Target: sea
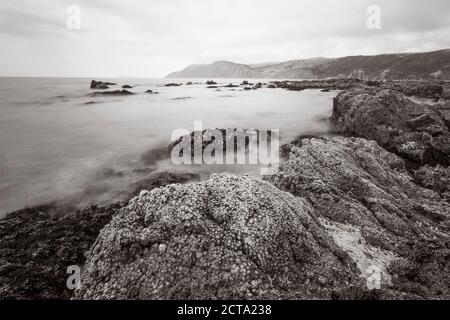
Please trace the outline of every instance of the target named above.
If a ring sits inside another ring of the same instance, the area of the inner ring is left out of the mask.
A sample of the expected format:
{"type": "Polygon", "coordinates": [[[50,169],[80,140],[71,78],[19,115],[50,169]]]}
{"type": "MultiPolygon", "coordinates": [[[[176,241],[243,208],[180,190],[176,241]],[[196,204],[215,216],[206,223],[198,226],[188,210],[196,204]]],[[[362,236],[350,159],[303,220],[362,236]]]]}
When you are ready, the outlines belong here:
{"type": "MultiPolygon", "coordinates": [[[[173,79],[121,78],[95,79],[117,83],[107,90],[121,89],[122,85],[130,85],[134,95],[120,96],[91,95],[97,90],[90,89],[91,78],[25,78],[1,77],[0,82],[0,218],[15,210],[46,203],[71,199],[74,205],[104,205],[115,200],[132,181],[137,179],[136,174],[127,174],[142,166],[142,157],[167,147],[174,132],[179,129],[194,130],[194,121],[201,122],[203,128],[279,129],[281,143],[288,142],[299,135],[328,133],[330,129],[327,120],[332,110],[332,100],[336,93],[317,90],[291,91],[264,87],[257,90],[243,90],[243,86],[236,88],[221,87],[230,83],[238,85],[245,79],[215,79],[219,88],[207,88],[206,79],[173,79]],[[167,87],[170,82],[184,85],[167,87]],[[148,94],[146,90],[151,90],[159,94],[148,94]],[[97,192],[85,192],[94,188],[97,192]]],[[[241,174],[256,174],[254,170],[244,167],[199,165],[178,167],[167,158],[153,163],[153,171],[192,171],[200,174],[202,179],[207,179],[211,173],[229,171],[241,174]]],[[[271,81],[264,79],[246,79],[253,83],[271,81]]]]}

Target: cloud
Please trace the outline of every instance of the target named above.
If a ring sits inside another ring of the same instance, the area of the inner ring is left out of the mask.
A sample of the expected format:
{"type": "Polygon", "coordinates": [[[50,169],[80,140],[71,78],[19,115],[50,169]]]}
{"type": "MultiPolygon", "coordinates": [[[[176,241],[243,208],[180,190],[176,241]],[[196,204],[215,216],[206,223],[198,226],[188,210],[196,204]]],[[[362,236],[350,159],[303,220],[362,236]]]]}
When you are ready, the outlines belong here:
{"type": "Polygon", "coordinates": [[[269,61],[278,61],[319,56],[329,57],[362,54],[433,50],[450,47],[450,5],[448,0],[436,0],[425,2],[421,0],[302,0],[282,0],[278,1],[256,0],[176,0],[166,1],[162,0],[142,1],[97,0],[85,1],[16,0],[0,3],[0,40],[2,47],[0,54],[0,75],[79,76],[161,76],[192,63],[206,63],[223,59],[246,63],[269,61]],[[82,30],[66,29],[67,7],[74,4],[81,8],[82,30]],[[366,10],[369,5],[378,5],[381,10],[381,30],[369,30],[366,26],[367,14],[366,10]]]}

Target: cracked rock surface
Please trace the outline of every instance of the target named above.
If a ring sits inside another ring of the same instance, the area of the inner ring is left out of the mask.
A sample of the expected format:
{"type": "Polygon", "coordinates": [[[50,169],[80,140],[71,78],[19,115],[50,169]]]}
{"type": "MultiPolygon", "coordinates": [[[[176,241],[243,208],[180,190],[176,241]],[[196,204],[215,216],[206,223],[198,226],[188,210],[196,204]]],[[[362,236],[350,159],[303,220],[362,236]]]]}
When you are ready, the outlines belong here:
{"type": "Polygon", "coordinates": [[[415,167],[426,164],[434,166],[438,164],[445,166],[450,165],[450,136],[447,113],[449,106],[445,104],[434,106],[416,103],[401,93],[395,90],[364,87],[340,92],[334,99],[332,119],[336,125],[336,129],[351,136],[356,136],[377,141],[380,146],[399,155],[407,161],[407,165],[415,167]]]}
{"type": "MultiPolygon", "coordinates": [[[[396,297],[450,297],[450,264],[450,207],[447,201],[434,191],[418,186],[406,170],[402,159],[397,156],[382,149],[376,142],[358,138],[336,138],[308,139],[302,140],[300,148],[292,147],[289,161],[282,165],[278,173],[268,179],[276,186],[306,200],[315,211],[324,217],[336,223],[357,228],[365,242],[371,246],[392,254],[397,258],[390,261],[388,268],[392,282],[391,288],[396,297]]],[[[349,252],[354,255],[357,250],[350,247],[349,252]]]]}

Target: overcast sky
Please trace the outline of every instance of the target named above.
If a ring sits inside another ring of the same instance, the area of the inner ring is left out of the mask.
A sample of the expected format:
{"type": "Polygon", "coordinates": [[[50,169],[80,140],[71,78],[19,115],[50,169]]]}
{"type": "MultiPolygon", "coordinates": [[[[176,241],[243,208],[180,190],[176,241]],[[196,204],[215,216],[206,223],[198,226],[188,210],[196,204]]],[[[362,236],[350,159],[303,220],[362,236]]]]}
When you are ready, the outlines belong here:
{"type": "Polygon", "coordinates": [[[257,63],[316,57],[336,57],[349,55],[429,51],[450,47],[450,0],[306,0],[151,0],[147,1],[85,0],[56,1],[44,0],[0,0],[0,75],[21,76],[113,77],[118,76],[159,77],[194,63],[210,63],[217,60],[227,60],[243,63],[257,63]],[[67,27],[67,8],[71,5],[77,5],[81,10],[81,29],[71,29],[67,27]],[[377,5],[381,10],[381,29],[368,29],[366,23],[368,18],[367,9],[370,5],[377,5]]]}

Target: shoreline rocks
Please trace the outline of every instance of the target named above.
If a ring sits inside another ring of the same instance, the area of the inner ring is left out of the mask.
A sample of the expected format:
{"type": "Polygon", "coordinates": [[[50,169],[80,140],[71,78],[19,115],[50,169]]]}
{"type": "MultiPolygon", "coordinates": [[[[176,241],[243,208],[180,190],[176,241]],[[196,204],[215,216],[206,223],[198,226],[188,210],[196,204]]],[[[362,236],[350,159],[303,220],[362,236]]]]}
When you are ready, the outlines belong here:
{"type": "Polygon", "coordinates": [[[361,250],[374,254],[370,247],[380,254],[379,258],[369,262],[390,274],[389,291],[393,298],[450,298],[450,262],[450,208],[448,200],[440,194],[415,184],[405,167],[403,159],[381,148],[376,142],[358,138],[336,138],[303,139],[300,147],[292,146],[289,160],[280,166],[279,173],[266,179],[280,189],[291,193],[304,199],[316,210],[317,214],[335,223],[357,229],[366,245],[362,247],[343,242],[343,246],[351,256],[359,256],[359,260],[364,260],[361,250]],[[421,260],[417,252],[418,248],[428,251],[426,258],[421,260]],[[385,261],[388,257],[395,257],[387,264],[379,263],[385,261]]]}
{"type": "Polygon", "coordinates": [[[334,98],[332,119],[338,131],[348,135],[362,137],[375,140],[384,148],[405,158],[409,167],[415,168],[426,163],[433,166],[439,164],[446,166],[450,165],[450,132],[445,119],[442,115],[442,111],[438,111],[432,106],[416,103],[400,92],[389,89],[373,88],[365,87],[342,91],[334,98]]]}
{"type": "Polygon", "coordinates": [[[450,208],[447,201],[434,191],[416,185],[407,171],[403,159],[381,148],[376,142],[358,138],[336,138],[303,139],[300,147],[292,146],[290,157],[277,174],[267,178],[267,183],[258,179],[227,174],[215,174],[207,181],[182,185],[176,184],[150,191],[143,191],[118,213],[102,231],[91,250],[82,274],[82,282],[86,285],[76,292],[76,299],[239,299],[307,299],[378,298],[389,299],[450,298],[449,245],[450,208]],[[372,269],[380,273],[381,289],[370,292],[368,280],[372,269]]]}
{"type": "Polygon", "coordinates": [[[214,174],[208,181],[185,185],[173,185],[151,191],[143,191],[118,213],[102,231],[90,253],[82,275],[83,285],[74,297],[84,299],[217,299],[304,298],[330,297],[351,287],[363,287],[363,282],[351,260],[333,241],[325,231],[307,203],[261,180],[224,174],[214,174]]]}

